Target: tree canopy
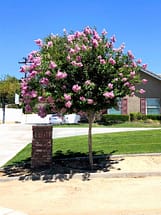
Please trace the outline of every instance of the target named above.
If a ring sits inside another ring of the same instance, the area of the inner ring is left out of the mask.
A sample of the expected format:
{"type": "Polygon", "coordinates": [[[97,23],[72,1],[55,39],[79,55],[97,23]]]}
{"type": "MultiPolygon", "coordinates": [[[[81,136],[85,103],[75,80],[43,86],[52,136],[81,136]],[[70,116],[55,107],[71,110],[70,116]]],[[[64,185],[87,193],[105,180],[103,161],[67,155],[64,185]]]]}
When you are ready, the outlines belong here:
{"type": "MultiPolygon", "coordinates": [[[[43,40],[39,39],[34,42],[41,48],[28,54],[28,65],[21,66],[21,72],[26,73],[26,78],[22,80],[21,87],[21,91],[26,111],[31,112],[37,103],[37,109],[38,113],[41,117],[45,117],[48,112],[57,112],[66,113],[75,112],[80,114],[85,112],[89,121],[89,151],[91,151],[91,129],[95,114],[97,112],[117,105],[118,99],[128,95],[133,96],[136,91],[136,85],[141,81],[139,77],[138,72],[142,67],[145,68],[145,64],[141,65],[141,59],[136,59],[130,50],[126,53],[124,53],[125,44],[121,44],[118,48],[114,47],[116,40],[115,36],[107,37],[108,33],[104,30],[99,34],[95,28],[86,27],[81,31],[77,31],[68,34],[65,30],[63,36],[54,35],[50,35],[43,40]]],[[[139,92],[143,93],[144,89],[140,89],[139,92]]]]}
{"type": "Polygon", "coordinates": [[[0,80],[0,94],[1,100],[3,97],[3,99],[5,98],[9,103],[13,103],[14,99],[15,93],[19,93],[20,91],[20,85],[19,80],[15,77],[8,75],[5,76],[5,77],[0,80]]]}

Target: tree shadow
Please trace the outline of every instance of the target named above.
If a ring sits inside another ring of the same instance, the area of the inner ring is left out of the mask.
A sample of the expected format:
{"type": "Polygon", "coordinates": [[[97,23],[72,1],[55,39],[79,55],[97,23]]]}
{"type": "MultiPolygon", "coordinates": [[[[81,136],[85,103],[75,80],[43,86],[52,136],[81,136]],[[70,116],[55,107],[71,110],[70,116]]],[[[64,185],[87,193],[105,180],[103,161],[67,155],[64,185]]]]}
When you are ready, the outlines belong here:
{"type": "Polygon", "coordinates": [[[38,180],[42,180],[46,182],[46,183],[50,182],[63,181],[69,180],[74,177],[73,176],[77,174],[77,175],[82,176],[81,177],[83,181],[90,180],[90,177],[92,173],[110,172],[114,167],[115,169],[114,165],[118,163],[124,159],[117,157],[114,158],[112,155],[117,151],[113,151],[108,154],[104,154],[103,151],[94,151],[93,154],[93,168],[91,169],[89,164],[89,160],[86,154],[85,153],[75,152],[68,150],[65,154],[61,151],[56,151],[55,156],[54,154],[52,165],[47,167],[46,166],[44,167],[35,169],[31,168],[31,159],[24,160],[18,163],[18,162],[15,163],[11,166],[5,166],[3,169],[3,176],[12,177],[18,177],[19,180],[31,180],[35,181],[38,180]],[[100,154],[102,155],[97,155],[100,154]]]}

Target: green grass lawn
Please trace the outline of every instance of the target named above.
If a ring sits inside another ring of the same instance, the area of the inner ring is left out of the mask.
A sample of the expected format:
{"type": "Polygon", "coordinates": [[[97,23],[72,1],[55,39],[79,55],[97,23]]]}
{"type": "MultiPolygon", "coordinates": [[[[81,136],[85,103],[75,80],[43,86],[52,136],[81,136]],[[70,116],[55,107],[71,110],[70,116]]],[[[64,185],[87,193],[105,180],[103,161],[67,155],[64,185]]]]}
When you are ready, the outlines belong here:
{"type": "MultiPolygon", "coordinates": [[[[154,120],[150,123],[145,122],[140,120],[140,121],[133,122],[127,121],[129,122],[118,123],[117,125],[117,123],[110,125],[102,125],[98,123],[93,123],[93,125],[91,126],[96,127],[117,127],[115,128],[120,127],[149,127],[154,128],[161,127],[161,123],[160,121],[156,121],[154,120]]],[[[88,123],[81,123],[79,124],[69,124],[59,125],[55,125],[52,127],[60,128],[65,127],[69,128],[76,127],[88,127],[88,123]]]]}
{"type": "MultiPolygon", "coordinates": [[[[93,151],[94,155],[113,154],[122,154],[145,153],[161,153],[161,129],[157,130],[140,131],[122,132],[115,133],[97,134],[93,134],[93,151]]],[[[53,140],[53,157],[66,157],[83,156],[87,156],[88,154],[87,135],[81,136],[61,138],[53,140]]],[[[29,144],[21,151],[11,160],[6,165],[11,165],[18,162],[18,163],[31,158],[31,144],[29,144]]]]}

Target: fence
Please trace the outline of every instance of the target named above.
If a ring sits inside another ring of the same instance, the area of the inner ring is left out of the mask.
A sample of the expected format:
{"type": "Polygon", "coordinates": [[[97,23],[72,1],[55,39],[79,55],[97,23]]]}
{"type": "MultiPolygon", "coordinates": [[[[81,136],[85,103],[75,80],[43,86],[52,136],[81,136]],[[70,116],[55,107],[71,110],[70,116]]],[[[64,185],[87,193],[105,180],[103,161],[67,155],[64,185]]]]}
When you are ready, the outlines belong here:
{"type": "MultiPolygon", "coordinates": [[[[11,123],[19,123],[28,124],[32,123],[30,124],[39,123],[49,123],[49,116],[51,115],[48,115],[44,118],[39,117],[37,114],[23,114],[22,109],[6,108],[5,111],[5,122],[6,124],[11,123]]],[[[2,124],[3,116],[3,111],[1,107],[0,109],[0,124],[2,124]]]]}

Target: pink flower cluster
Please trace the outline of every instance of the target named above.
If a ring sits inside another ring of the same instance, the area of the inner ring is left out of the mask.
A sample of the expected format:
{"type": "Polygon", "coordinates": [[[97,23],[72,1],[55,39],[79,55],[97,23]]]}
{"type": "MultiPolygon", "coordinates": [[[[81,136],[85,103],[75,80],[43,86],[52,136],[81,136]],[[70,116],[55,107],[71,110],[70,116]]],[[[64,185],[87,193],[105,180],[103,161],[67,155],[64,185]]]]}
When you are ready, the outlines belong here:
{"type": "Polygon", "coordinates": [[[51,71],[49,70],[48,69],[45,73],[45,75],[50,76],[51,76],[51,71]]]}
{"type": "Polygon", "coordinates": [[[146,69],[147,68],[147,64],[143,64],[142,67],[144,69],[146,69]]]}
{"type": "MultiPolygon", "coordinates": [[[[82,61],[84,57],[84,53],[87,52],[89,52],[93,48],[97,49],[102,43],[102,39],[101,37],[95,29],[91,29],[91,28],[87,26],[82,32],[78,32],[78,30],[75,34],[69,35],[67,36],[69,48],[69,55],[67,56],[67,60],[70,61],[73,66],[78,67],[83,67],[83,63],[82,61]],[[79,56],[79,60],[78,58],[79,56]]],[[[100,58],[100,64],[106,64],[106,60],[102,58],[101,60],[100,58]]],[[[106,35],[105,31],[104,29],[104,34],[101,35],[106,35]]]]}
{"type": "Polygon", "coordinates": [[[81,101],[85,102],[86,100],[87,99],[83,96],[81,96],[80,98],[80,102],[81,101]]]}
{"type": "Polygon", "coordinates": [[[47,115],[47,114],[46,110],[44,106],[39,106],[38,109],[38,115],[43,118],[47,115]]]}
{"type": "Polygon", "coordinates": [[[65,93],[64,96],[65,101],[67,101],[71,100],[71,95],[65,93]]]}
{"type": "Polygon", "coordinates": [[[25,73],[28,71],[29,71],[30,67],[31,66],[25,65],[23,66],[21,66],[20,71],[20,72],[25,73]]]}
{"type": "Polygon", "coordinates": [[[145,84],[149,81],[146,79],[142,79],[142,83],[145,84]]]}
{"type": "Polygon", "coordinates": [[[72,90],[76,93],[77,93],[81,90],[81,86],[77,85],[79,84],[74,84],[76,85],[73,85],[72,90]]]}
{"type": "Polygon", "coordinates": [[[42,47],[43,45],[43,41],[40,39],[36,39],[35,42],[38,46],[42,47]]]}
{"type": "Polygon", "coordinates": [[[86,80],[88,81],[85,81],[85,85],[88,85],[86,86],[91,85],[91,81],[90,80],[86,80]]]}
{"type": "Polygon", "coordinates": [[[124,43],[122,44],[121,45],[119,48],[113,48],[113,51],[117,53],[122,53],[125,47],[125,44],[124,43]]]}
{"type": "Polygon", "coordinates": [[[43,77],[43,78],[40,79],[40,84],[45,85],[43,86],[47,86],[49,83],[49,82],[48,78],[43,77]]]}
{"type": "Polygon", "coordinates": [[[52,41],[48,41],[47,46],[48,47],[52,47],[53,46],[53,42],[52,41]]]}
{"type": "Polygon", "coordinates": [[[79,100],[80,98],[80,101],[85,102],[90,105],[94,104],[94,100],[90,98],[87,98],[87,100],[84,96],[80,96],[79,100]]]}
{"type": "Polygon", "coordinates": [[[43,96],[39,96],[38,99],[39,102],[42,103],[46,102],[46,100],[43,96]]]}
{"type": "Polygon", "coordinates": [[[100,64],[106,64],[106,63],[105,59],[100,59],[100,64]]]}
{"type": "Polygon", "coordinates": [[[70,63],[74,66],[78,67],[82,67],[84,65],[80,62],[73,61],[70,63]]]}
{"type": "Polygon", "coordinates": [[[108,86],[109,89],[113,89],[113,84],[111,83],[109,83],[108,86]]]}
{"type": "Polygon", "coordinates": [[[110,64],[115,65],[116,63],[116,62],[111,56],[108,61],[110,64]]]}
{"type": "Polygon", "coordinates": [[[109,99],[113,99],[115,96],[113,91],[109,92],[105,92],[103,95],[104,97],[109,99]]]}
{"type": "Polygon", "coordinates": [[[72,102],[71,101],[67,101],[65,104],[66,109],[67,108],[70,108],[72,106],[72,102]]]}
{"type": "Polygon", "coordinates": [[[94,102],[94,100],[92,99],[87,99],[87,103],[89,104],[93,104],[94,102]]]}
{"type": "Polygon", "coordinates": [[[134,59],[135,58],[130,49],[128,52],[127,52],[130,59],[134,59]]]}
{"type": "Polygon", "coordinates": [[[56,77],[57,80],[64,79],[67,77],[67,73],[66,72],[62,72],[59,70],[58,70],[55,77],[56,77]]]}
{"type": "Polygon", "coordinates": [[[140,89],[139,92],[140,94],[144,94],[146,91],[144,89],[140,89]]]}
{"type": "Polygon", "coordinates": [[[50,70],[51,69],[55,69],[57,66],[55,62],[53,61],[51,61],[49,65],[50,70]]]}

